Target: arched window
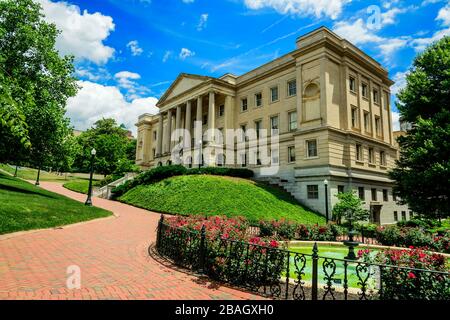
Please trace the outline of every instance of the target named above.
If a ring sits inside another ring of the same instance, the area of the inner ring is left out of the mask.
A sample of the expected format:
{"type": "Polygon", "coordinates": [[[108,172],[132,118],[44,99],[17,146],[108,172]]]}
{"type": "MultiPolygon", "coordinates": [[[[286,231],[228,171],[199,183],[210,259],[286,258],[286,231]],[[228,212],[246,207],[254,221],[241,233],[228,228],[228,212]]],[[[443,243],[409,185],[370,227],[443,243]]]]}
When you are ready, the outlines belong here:
{"type": "Polygon", "coordinates": [[[311,83],[307,85],[304,91],[304,93],[303,97],[306,99],[311,99],[318,98],[320,95],[320,90],[319,86],[315,83],[311,83]]]}
{"type": "Polygon", "coordinates": [[[171,165],[172,163],[171,159],[170,161],[169,159],[166,163],[166,165],[171,165]]]}
{"type": "Polygon", "coordinates": [[[159,166],[157,167],[163,166],[162,162],[158,162],[157,166],[159,166]]]}

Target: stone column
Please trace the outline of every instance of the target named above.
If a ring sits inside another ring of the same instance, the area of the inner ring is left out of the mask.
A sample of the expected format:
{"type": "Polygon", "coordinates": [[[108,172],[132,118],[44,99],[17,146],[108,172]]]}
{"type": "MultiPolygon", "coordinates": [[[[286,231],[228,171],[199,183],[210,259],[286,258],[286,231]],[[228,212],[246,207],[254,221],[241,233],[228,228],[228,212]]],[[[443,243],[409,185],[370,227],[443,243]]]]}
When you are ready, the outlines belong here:
{"type": "Polygon", "coordinates": [[[158,128],[157,135],[157,148],[156,152],[157,156],[161,156],[162,154],[162,141],[163,133],[163,115],[160,111],[159,118],[158,128]]]}
{"type": "Polygon", "coordinates": [[[189,134],[190,132],[189,137],[183,137],[186,139],[190,139],[189,143],[185,139],[184,143],[185,148],[186,147],[190,145],[191,141],[191,121],[192,123],[191,117],[191,113],[192,109],[191,102],[189,99],[186,104],[186,108],[185,123],[185,130],[188,130],[189,134]]]}
{"type": "Polygon", "coordinates": [[[214,141],[214,134],[212,130],[215,129],[215,117],[216,119],[215,110],[215,93],[216,92],[212,91],[210,92],[209,93],[209,99],[208,118],[208,129],[211,130],[208,139],[210,142],[214,141]]]}
{"type": "Polygon", "coordinates": [[[203,115],[202,106],[202,96],[199,96],[197,99],[197,104],[196,117],[196,121],[198,121],[202,122],[202,113],[203,115]]]}
{"type": "Polygon", "coordinates": [[[171,125],[172,127],[172,109],[169,109],[167,113],[168,113],[167,120],[166,134],[165,139],[165,144],[167,149],[166,152],[170,152],[171,150],[171,136],[172,130],[171,125]]]}
{"type": "Polygon", "coordinates": [[[176,109],[176,119],[175,123],[176,129],[181,129],[181,105],[178,105],[176,109]]]}

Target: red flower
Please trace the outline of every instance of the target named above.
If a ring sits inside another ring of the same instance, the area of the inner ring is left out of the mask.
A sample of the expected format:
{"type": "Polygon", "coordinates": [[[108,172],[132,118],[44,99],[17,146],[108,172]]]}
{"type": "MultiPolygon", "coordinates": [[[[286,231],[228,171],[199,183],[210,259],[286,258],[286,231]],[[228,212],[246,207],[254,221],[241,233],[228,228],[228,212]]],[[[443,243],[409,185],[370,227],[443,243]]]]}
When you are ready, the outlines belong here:
{"type": "Polygon", "coordinates": [[[409,246],[410,249],[414,249],[414,246],[409,246]]]}
{"type": "Polygon", "coordinates": [[[415,279],[416,277],[416,276],[413,272],[409,272],[408,274],[408,278],[411,279],[415,279]]]}

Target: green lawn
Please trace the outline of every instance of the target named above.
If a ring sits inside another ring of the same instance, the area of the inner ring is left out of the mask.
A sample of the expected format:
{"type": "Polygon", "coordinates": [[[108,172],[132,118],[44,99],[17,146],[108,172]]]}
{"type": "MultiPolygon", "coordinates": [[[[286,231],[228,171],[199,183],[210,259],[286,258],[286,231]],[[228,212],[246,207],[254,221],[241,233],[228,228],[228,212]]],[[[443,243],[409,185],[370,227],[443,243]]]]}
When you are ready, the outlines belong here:
{"type": "MultiPolygon", "coordinates": [[[[81,180],[89,180],[89,174],[85,173],[65,173],[61,175],[57,175],[56,173],[51,173],[41,170],[40,175],[40,181],[59,181],[64,182],[62,181],[81,180]]],[[[36,180],[38,170],[36,169],[24,167],[19,167],[17,174],[18,177],[25,180],[32,180],[32,181],[36,180]]],[[[0,169],[1,169],[13,175],[15,171],[15,166],[6,164],[0,164],[0,169]]],[[[99,180],[103,179],[103,175],[94,175],[94,180],[99,180]]]]}
{"type": "Polygon", "coordinates": [[[87,207],[82,203],[68,198],[42,189],[31,184],[15,178],[0,173],[0,234],[4,234],[19,231],[35,229],[55,227],[93,219],[97,218],[111,216],[111,212],[95,207],[87,207]]]}
{"type": "MultiPolygon", "coordinates": [[[[90,180],[74,180],[64,184],[63,187],[73,191],[86,194],[88,193],[89,181],[90,180]]],[[[93,188],[99,186],[100,182],[98,181],[93,181],[93,188]]]]}
{"type": "Polygon", "coordinates": [[[316,223],[325,224],[325,218],[304,208],[288,193],[276,188],[245,179],[216,176],[200,175],[188,175],[169,178],[154,184],[137,186],[129,191],[119,198],[120,201],[136,206],[159,212],[186,215],[211,215],[244,216],[250,221],[269,220],[285,218],[296,222],[312,224],[316,223]]]}

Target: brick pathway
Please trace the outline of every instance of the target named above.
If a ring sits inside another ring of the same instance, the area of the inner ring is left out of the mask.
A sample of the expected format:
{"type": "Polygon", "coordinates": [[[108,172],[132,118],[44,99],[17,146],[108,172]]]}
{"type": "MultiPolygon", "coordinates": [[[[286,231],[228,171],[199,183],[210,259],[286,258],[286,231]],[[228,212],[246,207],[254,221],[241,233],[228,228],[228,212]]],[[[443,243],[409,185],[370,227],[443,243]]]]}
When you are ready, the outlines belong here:
{"type": "MultiPolygon", "coordinates": [[[[248,293],[222,286],[217,288],[201,281],[196,277],[167,267],[159,263],[149,256],[147,250],[150,244],[155,238],[158,214],[109,200],[93,198],[94,205],[114,212],[120,217],[100,220],[66,227],[59,229],[52,229],[21,235],[7,239],[0,240],[0,299],[254,299],[258,297],[248,293]],[[78,265],[81,270],[81,289],[66,289],[67,269],[69,265],[78,265]]],[[[67,190],[57,183],[41,182],[41,187],[70,197],[83,202],[86,196],[67,190]]]]}

